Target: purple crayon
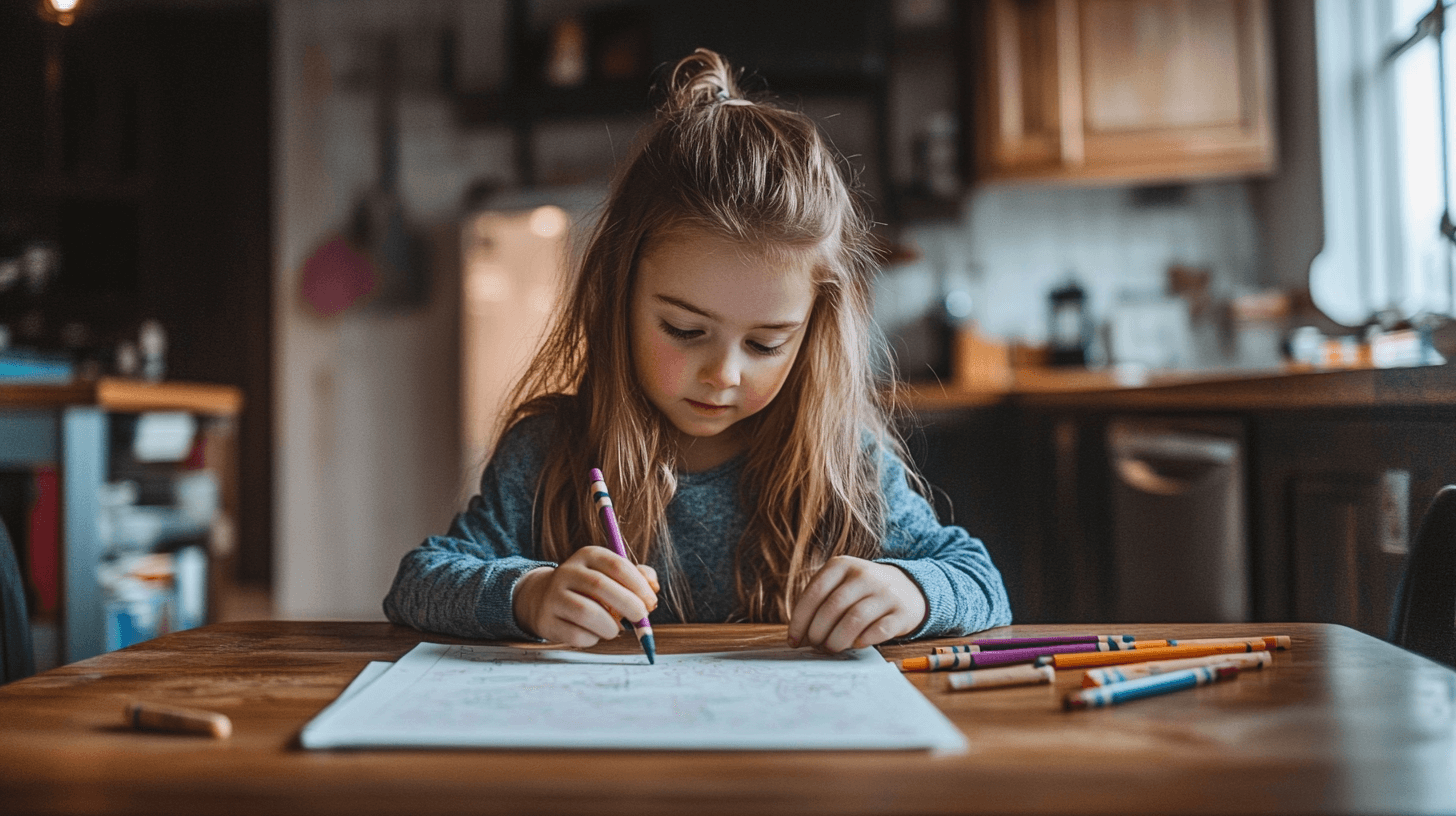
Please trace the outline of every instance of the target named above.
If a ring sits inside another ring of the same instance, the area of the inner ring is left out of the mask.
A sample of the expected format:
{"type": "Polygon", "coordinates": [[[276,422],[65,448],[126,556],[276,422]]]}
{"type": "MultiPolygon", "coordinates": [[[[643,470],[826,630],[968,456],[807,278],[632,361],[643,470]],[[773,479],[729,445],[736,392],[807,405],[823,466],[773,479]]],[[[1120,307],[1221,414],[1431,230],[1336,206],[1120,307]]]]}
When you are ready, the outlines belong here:
{"type": "MultiPolygon", "coordinates": [[[[607,537],[616,553],[626,560],[628,556],[616,520],[611,499],[600,470],[592,467],[590,474],[593,499],[599,511],[607,537]]],[[[649,619],[645,617],[633,624],[634,631],[650,663],[655,664],[655,640],[649,619]]]]}
{"type": "Polygon", "coordinates": [[[1006,649],[974,653],[960,652],[949,654],[934,654],[927,656],[902,659],[901,669],[905,671],[936,671],[963,670],[1030,662],[1041,656],[1063,653],[1092,652],[1101,650],[1098,643],[1078,643],[1030,647],[1021,649],[1006,649]]]}
{"type": "Polygon", "coordinates": [[[1170,645],[1168,640],[1136,641],[1105,640],[1096,642],[1046,645],[1014,649],[1002,649],[976,652],[972,651],[938,652],[923,658],[909,658],[902,662],[902,668],[909,670],[926,670],[933,671],[971,669],[1033,661],[1044,656],[1067,653],[1129,651],[1170,645]]]}
{"type": "Polygon", "coordinates": [[[1133,643],[1136,636],[1130,635],[1068,635],[1012,638],[990,638],[973,640],[967,643],[950,646],[940,646],[935,648],[936,654],[949,654],[963,652],[979,652],[1070,644],[1133,643]]]}

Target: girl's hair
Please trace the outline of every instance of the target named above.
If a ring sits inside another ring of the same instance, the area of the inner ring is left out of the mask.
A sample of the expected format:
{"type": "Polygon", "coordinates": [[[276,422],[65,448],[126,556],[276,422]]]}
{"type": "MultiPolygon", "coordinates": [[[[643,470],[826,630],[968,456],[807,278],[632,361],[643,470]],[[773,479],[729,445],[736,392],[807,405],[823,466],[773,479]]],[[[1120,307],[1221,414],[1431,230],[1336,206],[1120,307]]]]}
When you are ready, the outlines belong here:
{"type": "Polygon", "coordinates": [[[515,391],[505,428],[530,415],[549,413],[555,417],[555,441],[546,455],[534,508],[543,557],[560,562],[581,546],[602,542],[587,489],[589,467],[600,466],[610,487],[624,538],[636,558],[665,570],[666,600],[682,620],[691,619],[691,605],[664,518],[677,486],[675,436],[636,382],[631,352],[629,314],[639,258],[664,238],[688,230],[729,240],[770,258],[810,258],[816,297],[797,358],[777,398],[745,422],[749,444],[739,492],[750,517],[736,554],[737,619],[785,622],[795,600],[821,565],[837,554],[874,558],[885,530],[886,510],[880,487],[881,449],[904,453],[887,419],[892,396],[879,389],[870,356],[879,344],[870,319],[869,276],[874,263],[869,224],[835,154],[808,116],[741,95],[729,66],[718,54],[701,48],[672,68],[665,82],[666,100],[643,134],[637,152],[617,177],[584,253],[570,297],[515,391]]]}

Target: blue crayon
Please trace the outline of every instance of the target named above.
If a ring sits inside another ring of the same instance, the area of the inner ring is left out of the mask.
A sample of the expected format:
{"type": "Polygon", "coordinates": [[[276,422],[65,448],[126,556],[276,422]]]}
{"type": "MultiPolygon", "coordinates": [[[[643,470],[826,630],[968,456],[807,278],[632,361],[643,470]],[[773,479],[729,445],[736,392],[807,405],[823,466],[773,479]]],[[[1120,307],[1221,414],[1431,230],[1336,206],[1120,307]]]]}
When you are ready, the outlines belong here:
{"type": "Polygon", "coordinates": [[[1129,701],[1192,688],[1236,677],[1239,671],[1238,665],[1220,664],[1176,671],[1084,689],[1068,694],[1064,701],[1064,709],[1077,710],[1114,705],[1129,701]]]}

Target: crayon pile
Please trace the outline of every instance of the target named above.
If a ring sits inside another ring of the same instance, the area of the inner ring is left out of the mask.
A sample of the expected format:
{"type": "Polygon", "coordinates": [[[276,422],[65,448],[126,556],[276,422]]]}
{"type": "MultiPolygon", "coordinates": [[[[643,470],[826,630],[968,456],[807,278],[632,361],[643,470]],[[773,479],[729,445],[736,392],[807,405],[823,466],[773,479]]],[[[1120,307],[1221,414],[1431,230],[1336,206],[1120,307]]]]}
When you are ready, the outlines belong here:
{"type": "Polygon", "coordinates": [[[1241,671],[1263,668],[1272,662],[1271,652],[1292,648],[1291,637],[1283,635],[1224,638],[1137,640],[1133,635],[1054,635],[1037,637],[980,639],[950,646],[938,646],[931,655],[902,659],[901,670],[947,672],[951,689],[982,689],[1021,685],[1054,683],[1056,669],[1085,669],[1080,689],[1067,694],[1062,703],[1067,710],[1101,707],[1232,679],[1241,671]]]}

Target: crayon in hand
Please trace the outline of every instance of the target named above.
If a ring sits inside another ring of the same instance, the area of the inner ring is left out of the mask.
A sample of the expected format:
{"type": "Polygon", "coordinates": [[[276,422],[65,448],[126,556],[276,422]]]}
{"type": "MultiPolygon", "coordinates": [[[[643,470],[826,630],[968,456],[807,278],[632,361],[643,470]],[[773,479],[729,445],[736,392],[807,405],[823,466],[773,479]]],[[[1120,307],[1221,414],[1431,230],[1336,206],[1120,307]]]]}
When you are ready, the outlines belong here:
{"type": "MultiPolygon", "coordinates": [[[[610,496],[604,481],[603,473],[595,467],[590,470],[592,496],[601,518],[608,539],[616,553],[624,559],[628,557],[616,520],[610,496]]],[[[632,624],[640,644],[650,663],[655,664],[655,639],[649,618],[644,618],[632,624]]]]}

